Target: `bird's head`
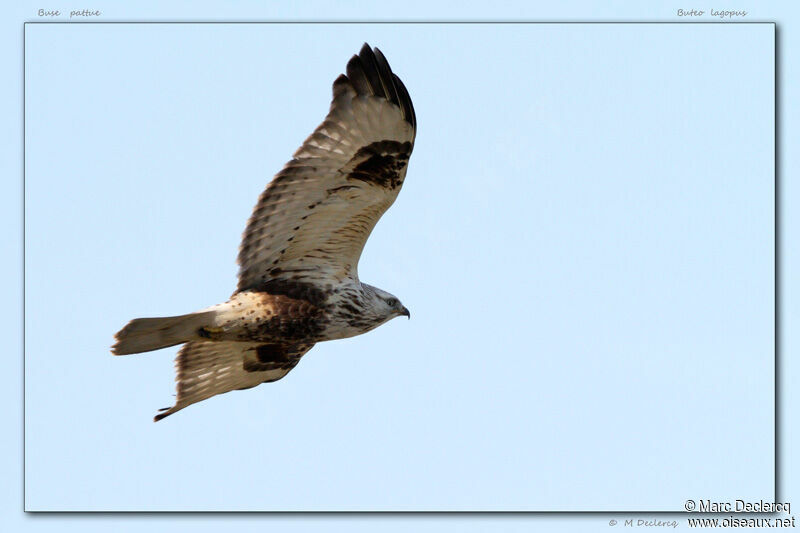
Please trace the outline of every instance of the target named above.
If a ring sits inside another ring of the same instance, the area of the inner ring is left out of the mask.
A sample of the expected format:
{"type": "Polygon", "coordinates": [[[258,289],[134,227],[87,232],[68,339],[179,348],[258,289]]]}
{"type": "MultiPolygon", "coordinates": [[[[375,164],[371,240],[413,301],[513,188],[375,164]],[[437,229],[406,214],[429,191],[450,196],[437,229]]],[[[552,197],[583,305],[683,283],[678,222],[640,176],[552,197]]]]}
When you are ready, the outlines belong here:
{"type": "Polygon", "coordinates": [[[397,297],[385,291],[374,287],[368,286],[372,296],[372,308],[387,321],[398,316],[407,316],[410,320],[410,311],[401,303],[397,297]]]}

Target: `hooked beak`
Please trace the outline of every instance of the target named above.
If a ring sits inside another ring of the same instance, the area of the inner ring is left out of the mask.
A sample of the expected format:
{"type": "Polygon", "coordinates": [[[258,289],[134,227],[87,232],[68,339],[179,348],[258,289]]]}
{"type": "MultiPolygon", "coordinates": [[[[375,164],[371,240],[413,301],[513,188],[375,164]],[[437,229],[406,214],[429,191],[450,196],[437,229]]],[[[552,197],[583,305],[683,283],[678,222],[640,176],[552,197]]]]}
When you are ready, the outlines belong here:
{"type": "Polygon", "coordinates": [[[403,316],[407,316],[409,320],[411,315],[409,310],[405,307],[403,307],[403,309],[400,314],[403,316]]]}

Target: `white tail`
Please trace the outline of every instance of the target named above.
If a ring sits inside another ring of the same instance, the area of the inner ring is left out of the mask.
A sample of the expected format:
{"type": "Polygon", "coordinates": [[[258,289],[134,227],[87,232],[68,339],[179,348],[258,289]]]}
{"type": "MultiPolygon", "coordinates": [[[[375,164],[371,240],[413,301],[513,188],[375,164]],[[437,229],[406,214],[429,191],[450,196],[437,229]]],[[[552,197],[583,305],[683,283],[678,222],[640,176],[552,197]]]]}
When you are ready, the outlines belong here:
{"type": "Polygon", "coordinates": [[[151,351],[202,338],[199,333],[202,328],[211,325],[216,312],[210,311],[172,317],[146,318],[134,319],[115,335],[117,342],[112,347],[112,353],[116,355],[124,355],[151,351]]]}

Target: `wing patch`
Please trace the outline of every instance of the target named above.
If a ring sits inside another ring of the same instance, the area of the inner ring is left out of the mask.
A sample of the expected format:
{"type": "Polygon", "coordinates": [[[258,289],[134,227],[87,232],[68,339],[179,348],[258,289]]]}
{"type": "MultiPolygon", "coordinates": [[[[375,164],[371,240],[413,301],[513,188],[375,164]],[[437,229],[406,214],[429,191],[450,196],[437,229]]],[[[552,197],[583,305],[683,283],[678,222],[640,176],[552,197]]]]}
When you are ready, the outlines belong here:
{"type": "Polygon", "coordinates": [[[358,180],[390,189],[395,189],[403,185],[404,171],[408,163],[412,148],[411,142],[402,142],[385,140],[372,143],[358,150],[343,172],[347,172],[347,178],[358,180]],[[352,170],[347,171],[352,166],[352,170]]]}

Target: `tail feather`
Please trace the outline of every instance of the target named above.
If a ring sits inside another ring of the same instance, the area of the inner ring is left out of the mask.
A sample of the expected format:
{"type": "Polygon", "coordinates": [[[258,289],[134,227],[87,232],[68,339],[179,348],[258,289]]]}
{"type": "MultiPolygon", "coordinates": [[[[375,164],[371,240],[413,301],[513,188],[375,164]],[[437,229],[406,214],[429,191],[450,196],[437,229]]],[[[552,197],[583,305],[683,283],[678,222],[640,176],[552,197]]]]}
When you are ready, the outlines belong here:
{"type": "Polygon", "coordinates": [[[112,347],[112,354],[117,355],[124,355],[151,351],[172,346],[200,338],[199,329],[211,325],[216,312],[210,311],[171,317],[147,318],[134,319],[115,335],[116,342],[112,347]]]}

